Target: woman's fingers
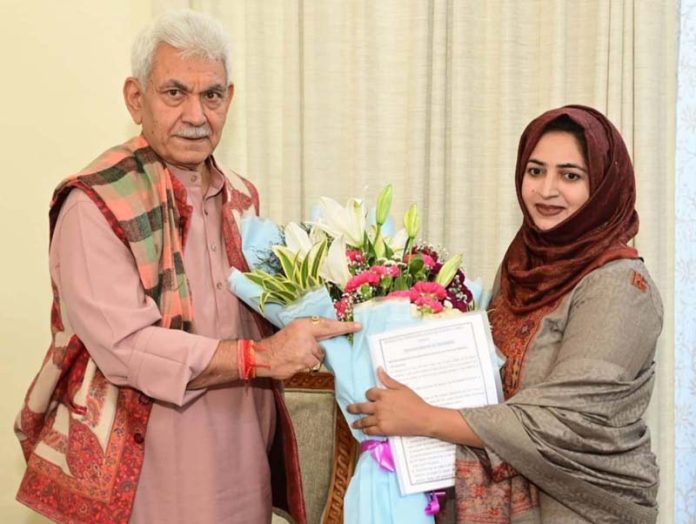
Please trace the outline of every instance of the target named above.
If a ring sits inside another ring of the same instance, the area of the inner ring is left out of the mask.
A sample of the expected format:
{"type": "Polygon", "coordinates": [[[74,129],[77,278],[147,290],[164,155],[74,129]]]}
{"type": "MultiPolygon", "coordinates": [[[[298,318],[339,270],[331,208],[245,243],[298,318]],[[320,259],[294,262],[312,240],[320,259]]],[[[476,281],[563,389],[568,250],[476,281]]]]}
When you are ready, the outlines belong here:
{"type": "Polygon", "coordinates": [[[385,436],[389,434],[385,431],[376,415],[370,415],[358,420],[353,423],[352,428],[361,430],[364,434],[368,435],[381,436],[385,436]]]}
{"type": "Polygon", "coordinates": [[[378,423],[377,417],[373,415],[369,415],[353,422],[352,427],[356,429],[361,429],[363,430],[377,425],[378,423]]]}
{"type": "Polygon", "coordinates": [[[397,389],[406,387],[401,383],[397,381],[387,374],[385,370],[381,366],[377,370],[377,376],[379,380],[383,385],[389,389],[397,389]]]}
{"type": "Polygon", "coordinates": [[[370,415],[375,413],[375,405],[371,402],[366,402],[364,403],[357,403],[351,404],[347,406],[347,411],[352,414],[370,414],[370,415]]]}
{"type": "Polygon", "coordinates": [[[384,391],[378,388],[372,388],[367,391],[365,395],[367,400],[374,402],[378,400],[382,397],[383,392],[384,391]]]}

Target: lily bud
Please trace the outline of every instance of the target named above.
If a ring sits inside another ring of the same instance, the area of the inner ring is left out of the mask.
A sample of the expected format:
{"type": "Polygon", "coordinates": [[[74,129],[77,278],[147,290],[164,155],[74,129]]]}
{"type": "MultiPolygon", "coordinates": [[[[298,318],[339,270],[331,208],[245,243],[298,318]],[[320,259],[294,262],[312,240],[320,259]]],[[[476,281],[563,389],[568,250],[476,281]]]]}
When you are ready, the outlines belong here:
{"type": "Polygon", "coordinates": [[[390,210],[392,201],[392,188],[391,184],[385,187],[378,198],[377,202],[376,211],[376,224],[381,227],[386,221],[389,215],[390,210]]]}
{"type": "Polygon", "coordinates": [[[435,281],[444,287],[447,287],[451,282],[460,266],[462,262],[463,258],[461,254],[449,258],[443,265],[437,275],[435,281]]]}
{"type": "Polygon", "coordinates": [[[375,254],[378,258],[382,258],[385,256],[386,250],[386,246],[383,237],[379,236],[376,240],[374,244],[374,248],[375,254]]]}
{"type": "Polygon", "coordinates": [[[408,235],[409,239],[414,239],[418,233],[420,229],[420,217],[418,209],[416,204],[412,204],[407,211],[404,217],[404,226],[408,235]]]}

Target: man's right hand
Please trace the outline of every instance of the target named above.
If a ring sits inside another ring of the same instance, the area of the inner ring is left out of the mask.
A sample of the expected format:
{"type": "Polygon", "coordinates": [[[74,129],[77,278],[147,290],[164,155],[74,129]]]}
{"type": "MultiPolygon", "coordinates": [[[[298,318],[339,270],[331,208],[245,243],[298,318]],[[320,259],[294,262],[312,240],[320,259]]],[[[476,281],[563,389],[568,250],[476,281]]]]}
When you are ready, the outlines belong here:
{"type": "Polygon", "coordinates": [[[323,361],[324,353],[318,342],[336,336],[349,334],[361,330],[361,325],[356,322],[345,322],[319,317],[296,319],[273,335],[256,343],[257,350],[255,356],[256,362],[260,365],[271,366],[269,368],[258,366],[255,374],[260,377],[269,377],[282,380],[288,378],[301,371],[315,367],[323,361]]]}

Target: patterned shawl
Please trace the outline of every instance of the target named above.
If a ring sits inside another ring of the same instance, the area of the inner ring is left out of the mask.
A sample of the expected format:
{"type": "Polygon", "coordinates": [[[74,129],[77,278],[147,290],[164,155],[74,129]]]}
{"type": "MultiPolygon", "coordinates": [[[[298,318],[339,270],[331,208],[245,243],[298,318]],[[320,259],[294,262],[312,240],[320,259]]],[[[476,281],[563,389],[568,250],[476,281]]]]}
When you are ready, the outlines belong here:
{"type": "MultiPolygon", "coordinates": [[[[499,292],[491,305],[491,324],[495,343],[506,356],[506,364],[502,371],[503,386],[506,400],[518,397],[529,346],[537,334],[543,319],[557,308],[561,302],[585,276],[612,260],[637,257],[637,251],[625,244],[638,230],[638,216],[635,210],[635,184],[633,168],[625,145],[618,131],[607,118],[592,108],[580,106],[568,106],[546,112],[532,121],[524,131],[519,144],[515,181],[518,199],[523,215],[523,223],[508,249],[501,265],[499,292]],[[522,200],[521,187],[527,162],[547,126],[559,118],[568,118],[581,127],[587,146],[587,159],[590,188],[590,199],[572,216],[546,232],[536,227],[522,200]]],[[[469,515],[464,521],[480,522],[477,518],[498,512],[496,516],[482,522],[535,521],[539,519],[537,489],[506,463],[496,459],[495,455],[469,450],[472,458],[458,460],[458,504],[461,515],[469,515]]]]}

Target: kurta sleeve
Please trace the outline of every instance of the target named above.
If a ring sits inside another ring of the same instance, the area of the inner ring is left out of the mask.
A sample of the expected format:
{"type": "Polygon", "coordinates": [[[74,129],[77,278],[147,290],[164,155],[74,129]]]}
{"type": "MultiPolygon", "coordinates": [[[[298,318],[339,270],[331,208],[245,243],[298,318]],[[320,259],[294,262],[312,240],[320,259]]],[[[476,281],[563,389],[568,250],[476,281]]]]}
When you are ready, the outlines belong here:
{"type": "Polygon", "coordinates": [[[492,459],[499,457],[541,489],[570,505],[587,503],[629,513],[645,507],[646,516],[654,514],[654,496],[657,490],[658,470],[649,445],[649,432],[642,418],[649,401],[654,379],[654,352],[662,324],[662,307],[658,292],[641,263],[619,262],[607,268],[600,268],[583,279],[571,294],[565,325],[555,326],[563,332],[556,360],[545,379],[520,391],[501,405],[462,410],[463,417],[486,445],[492,459]]]}
{"type": "Polygon", "coordinates": [[[73,190],[62,207],[51,243],[50,254],[51,273],[66,307],[68,320],[105,377],[116,385],[133,387],[158,400],[181,405],[200,395],[201,391],[190,391],[186,389],[188,383],[206,368],[216,350],[219,340],[156,326],[161,317],[157,304],[145,294],[132,254],[116,236],[95,204],[81,191],[73,190]]]}

